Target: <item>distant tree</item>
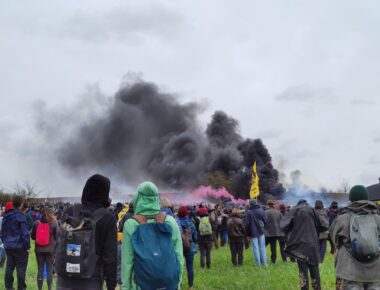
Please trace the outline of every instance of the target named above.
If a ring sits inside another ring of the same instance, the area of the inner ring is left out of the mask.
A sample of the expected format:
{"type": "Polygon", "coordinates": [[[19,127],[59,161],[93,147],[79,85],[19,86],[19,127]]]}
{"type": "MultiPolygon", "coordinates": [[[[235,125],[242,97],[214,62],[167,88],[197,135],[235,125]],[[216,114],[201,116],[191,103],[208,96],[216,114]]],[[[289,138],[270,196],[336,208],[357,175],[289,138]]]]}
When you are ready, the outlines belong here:
{"type": "Polygon", "coordinates": [[[338,192],[344,193],[348,193],[351,187],[349,184],[348,180],[344,179],[341,184],[339,190],[338,188],[338,192]]]}
{"type": "Polygon", "coordinates": [[[215,172],[210,172],[205,175],[204,180],[204,184],[208,186],[210,186],[215,189],[225,188],[227,191],[231,192],[232,188],[232,182],[230,179],[224,172],[220,171],[213,171],[215,172]]]}
{"type": "Polygon", "coordinates": [[[43,192],[39,190],[37,190],[36,185],[28,181],[26,181],[22,184],[21,184],[17,182],[16,183],[14,187],[14,193],[17,195],[19,195],[26,199],[34,198],[38,196],[43,192]]]}

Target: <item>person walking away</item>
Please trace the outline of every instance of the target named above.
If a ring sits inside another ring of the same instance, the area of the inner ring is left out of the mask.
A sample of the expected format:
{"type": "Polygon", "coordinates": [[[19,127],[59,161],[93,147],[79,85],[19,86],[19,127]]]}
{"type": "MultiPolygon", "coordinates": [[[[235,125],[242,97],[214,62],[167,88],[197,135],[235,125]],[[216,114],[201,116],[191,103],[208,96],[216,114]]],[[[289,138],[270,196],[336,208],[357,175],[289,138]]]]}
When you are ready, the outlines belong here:
{"type": "Polygon", "coordinates": [[[213,241],[213,233],[212,226],[210,222],[208,212],[206,208],[199,208],[198,213],[198,215],[200,218],[198,226],[198,231],[199,235],[198,242],[200,254],[200,265],[202,269],[206,266],[209,270],[211,266],[211,250],[213,241]]]}
{"type": "Polygon", "coordinates": [[[22,207],[22,211],[25,215],[28,223],[29,230],[31,231],[34,223],[33,220],[32,216],[29,213],[29,207],[27,203],[25,202],[24,202],[22,207]]]}
{"type": "Polygon", "coordinates": [[[187,206],[181,206],[178,210],[178,216],[180,224],[182,230],[183,252],[184,258],[185,258],[187,274],[188,278],[188,289],[192,289],[194,281],[194,272],[193,268],[194,256],[196,252],[197,232],[195,226],[189,217],[189,211],[187,206]]]}
{"type": "Polygon", "coordinates": [[[109,290],[114,290],[117,284],[116,280],[117,268],[117,223],[114,215],[107,210],[110,204],[109,194],[110,186],[110,181],[107,177],[97,174],[95,174],[88,179],[84,187],[80,204],[67,208],[63,214],[59,237],[57,243],[57,247],[55,259],[55,270],[57,274],[57,290],[101,290],[103,287],[103,280],[106,280],[106,288],[109,290]]]}
{"type": "Polygon", "coordinates": [[[243,252],[245,241],[246,235],[243,221],[240,216],[240,210],[237,208],[233,208],[230,217],[227,222],[227,227],[229,246],[230,244],[231,258],[232,264],[235,266],[243,266],[243,252]]]}
{"type": "Polygon", "coordinates": [[[38,269],[37,276],[37,285],[39,290],[42,290],[43,285],[43,281],[44,265],[46,265],[47,279],[47,285],[49,290],[53,289],[52,288],[53,268],[53,260],[55,247],[58,236],[58,231],[57,222],[52,212],[47,207],[42,210],[41,220],[34,223],[31,234],[31,239],[35,240],[35,252],[38,269]]]}
{"type": "Polygon", "coordinates": [[[266,221],[265,217],[265,213],[262,207],[258,204],[257,199],[252,199],[248,202],[250,206],[246,213],[245,220],[245,229],[249,240],[252,241],[253,254],[256,265],[266,267],[267,265],[266,257],[265,240],[264,230],[266,221]]]}
{"type": "Polygon", "coordinates": [[[227,220],[228,221],[229,216],[228,215],[228,209],[226,208],[224,209],[223,209],[221,214],[218,217],[218,232],[220,236],[221,244],[222,247],[226,245],[228,241],[227,220]]]}
{"type": "MultiPolygon", "coordinates": [[[[319,245],[320,251],[319,255],[320,259],[319,263],[323,263],[327,247],[327,240],[329,235],[328,231],[324,231],[324,232],[319,233],[319,245]]],[[[328,222],[328,218],[327,211],[324,207],[323,201],[319,200],[315,200],[315,209],[320,218],[325,220],[324,223],[327,224],[328,222]]]]}
{"type": "Polygon", "coordinates": [[[18,290],[26,289],[25,276],[27,267],[30,248],[30,237],[28,223],[24,214],[20,209],[24,200],[19,196],[15,195],[13,198],[13,206],[6,207],[6,211],[3,218],[0,236],[0,238],[3,242],[7,257],[5,273],[4,277],[6,290],[14,289],[13,286],[14,279],[13,274],[15,267],[17,272],[17,276],[18,290]]]}
{"type": "MultiPolygon", "coordinates": [[[[338,202],[334,201],[333,201],[328,209],[328,216],[329,224],[330,228],[331,226],[334,221],[338,216],[339,215],[339,211],[338,202]]],[[[333,254],[335,253],[334,243],[333,242],[330,235],[328,239],[330,244],[330,253],[333,254]]]]}
{"type": "Polygon", "coordinates": [[[377,213],[377,204],[368,200],[368,191],[363,185],[356,185],[349,191],[349,198],[352,203],[342,210],[341,214],[336,218],[331,226],[330,231],[332,240],[337,250],[335,262],[335,268],[338,281],[341,279],[341,283],[337,284],[337,289],[352,290],[376,290],[380,289],[380,260],[379,256],[380,226],[380,217],[377,213]]]}
{"type": "Polygon", "coordinates": [[[122,257],[122,268],[121,273],[123,290],[136,289],[165,289],[169,290],[180,289],[183,271],[183,251],[181,234],[177,222],[171,215],[161,212],[160,205],[160,201],[157,187],[151,182],[144,182],[138,186],[133,202],[135,215],[125,222],[123,232],[122,257]]]}
{"type": "Polygon", "coordinates": [[[276,243],[278,243],[280,247],[280,251],[283,262],[287,261],[286,260],[286,256],[284,252],[285,244],[284,238],[284,234],[281,229],[280,225],[281,217],[282,219],[282,214],[274,208],[274,203],[271,199],[267,203],[268,209],[265,210],[265,216],[266,220],[265,229],[265,236],[266,242],[270,244],[271,254],[271,261],[273,264],[276,263],[277,254],[276,247],[276,243]]]}
{"type": "Polygon", "coordinates": [[[213,233],[212,234],[212,245],[217,249],[219,248],[218,237],[218,231],[219,227],[218,222],[218,216],[219,216],[214,204],[211,203],[209,206],[208,213],[210,224],[211,224],[213,233]]]}
{"type": "Polygon", "coordinates": [[[328,226],[327,221],[321,219],[314,209],[307,204],[306,200],[300,200],[297,205],[290,210],[281,221],[280,225],[287,236],[286,252],[296,260],[298,265],[300,280],[300,290],[309,290],[309,279],[308,272],[310,272],[311,279],[311,283],[313,290],[321,290],[320,276],[319,271],[319,233],[327,230],[328,226]]]}
{"type": "Polygon", "coordinates": [[[116,289],[120,289],[122,284],[121,273],[121,265],[122,245],[123,230],[125,222],[125,221],[133,217],[134,213],[134,211],[133,202],[129,202],[128,208],[127,212],[123,214],[125,215],[120,216],[121,213],[119,213],[120,221],[119,219],[118,226],[118,252],[117,271],[117,278],[118,288],[116,289]]]}

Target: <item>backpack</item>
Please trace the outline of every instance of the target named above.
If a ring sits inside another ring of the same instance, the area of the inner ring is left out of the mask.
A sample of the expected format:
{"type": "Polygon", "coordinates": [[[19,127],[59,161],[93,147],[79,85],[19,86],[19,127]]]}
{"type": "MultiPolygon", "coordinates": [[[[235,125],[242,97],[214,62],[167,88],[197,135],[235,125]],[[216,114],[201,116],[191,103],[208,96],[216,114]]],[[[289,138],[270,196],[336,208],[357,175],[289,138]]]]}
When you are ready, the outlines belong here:
{"type": "Polygon", "coordinates": [[[81,204],[78,204],[73,206],[73,216],[65,216],[65,217],[60,226],[60,234],[57,243],[55,258],[55,272],[62,277],[68,277],[85,279],[89,279],[93,276],[96,266],[98,260],[98,256],[96,252],[96,240],[95,236],[96,224],[107,212],[105,208],[99,208],[92,213],[84,210],[81,204]]]}
{"type": "Polygon", "coordinates": [[[177,289],[179,281],[180,266],[177,258],[172,240],[172,227],[165,223],[166,217],[165,212],[155,216],[148,216],[136,215],[132,217],[140,224],[132,235],[131,241],[134,252],[134,263],[133,267],[135,283],[142,289],[147,290],[172,290],[177,289]],[[149,223],[147,221],[154,218],[155,222],[149,223]]]}
{"type": "Polygon", "coordinates": [[[188,227],[182,227],[182,234],[181,232],[183,248],[184,253],[188,253],[191,252],[192,246],[192,230],[190,226],[188,227]]]}
{"type": "Polygon", "coordinates": [[[212,233],[212,229],[211,224],[208,217],[203,217],[200,219],[199,230],[201,236],[211,235],[212,233]]]}
{"type": "Polygon", "coordinates": [[[371,214],[360,215],[352,213],[350,217],[350,229],[349,227],[350,243],[348,249],[352,256],[358,261],[364,263],[369,263],[374,261],[379,258],[379,234],[377,229],[377,225],[374,216],[371,214]]]}
{"type": "Polygon", "coordinates": [[[39,221],[38,221],[36,233],[36,244],[39,246],[47,246],[49,245],[50,237],[50,227],[48,223],[43,223],[39,221]]]}

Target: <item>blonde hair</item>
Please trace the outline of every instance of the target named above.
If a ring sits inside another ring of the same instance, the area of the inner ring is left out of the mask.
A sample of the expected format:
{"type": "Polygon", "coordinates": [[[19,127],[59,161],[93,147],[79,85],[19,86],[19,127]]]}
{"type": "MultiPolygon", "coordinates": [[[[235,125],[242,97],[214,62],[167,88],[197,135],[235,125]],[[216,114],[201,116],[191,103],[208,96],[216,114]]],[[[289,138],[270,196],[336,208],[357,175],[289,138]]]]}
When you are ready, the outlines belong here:
{"type": "Polygon", "coordinates": [[[167,208],[171,206],[171,203],[169,199],[167,198],[163,198],[161,201],[161,207],[163,208],[167,208]]]}

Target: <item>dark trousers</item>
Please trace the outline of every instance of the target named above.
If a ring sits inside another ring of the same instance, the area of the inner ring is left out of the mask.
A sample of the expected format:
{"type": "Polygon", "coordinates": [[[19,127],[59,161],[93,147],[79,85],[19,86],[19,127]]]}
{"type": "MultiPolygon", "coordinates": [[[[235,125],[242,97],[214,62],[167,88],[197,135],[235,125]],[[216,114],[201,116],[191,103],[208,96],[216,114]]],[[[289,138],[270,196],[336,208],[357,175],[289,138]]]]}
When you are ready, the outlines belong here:
{"type": "Polygon", "coordinates": [[[207,268],[210,268],[211,266],[211,247],[212,247],[211,243],[199,243],[200,259],[200,264],[202,268],[205,266],[206,263],[207,268]]]}
{"type": "Polygon", "coordinates": [[[324,260],[325,255],[327,247],[327,240],[325,239],[321,239],[319,240],[320,252],[320,262],[321,264],[324,260]]]}
{"type": "Polygon", "coordinates": [[[186,266],[188,281],[188,286],[191,287],[193,286],[194,276],[193,264],[194,260],[194,254],[192,253],[188,253],[190,254],[184,254],[185,262],[186,262],[186,266]]]}
{"type": "Polygon", "coordinates": [[[332,240],[330,236],[330,234],[328,240],[330,244],[330,253],[333,254],[335,253],[335,248],[332,240]]]}
{"type": "Polygon", "coordinates": [[[18,290],[22,290],[26,289],[25,277],[28,261],[29,254],[26,250],[22,249],[14,249],[10,250],[6,250],[7,259],[5,273],[5,285],[6,289],[13,289],[13,285],[14,279],[13,274],[15,267],[17,272],[18,290]]]}
{"type": "Polygon", "coordinates": [[[219,246],[218,243],[218,233],[217,231],[213,231],[212,238],[212,243],[217,250],[219,246]]]}
{"type": "Polygon", "coordinates": [[[314,290],[321,290],[319,269],[318,265],[312,265],[308,263],[303,261],[297,260],[298,268],[299,269],[300,287],[301,290],[308,290],[309,288],[309,279],[308,272],[310,272],[312,288],[314,290]]]}
{"type": "Polygon", "coordinates": [[[47,285],[49,290],[51,290],[52,285],[53,269],[53,255],[50,253],[36,253],[36,259],[38,268],[37,277],[37,282],[39,290],[41,290],[43,285],[43,280],[44,266],[46,263],[47,279],[47,285]]]}
{"type": "Polygon", "coordinates": [[[243,255],[244,243],[244,239],[242,238],[240,239],[231,239],[229,240],[231,255],[232,264],[235,266],[242,266],[243,264],[243,255]]]}
{"type": "Polygon", "coordinates": [[[284,262],[286,261],[286,255],[284,251],[285,247],[285,239],[281,237],[266,237],[266,242],[270,244],[271,254],[271,262],[274,263],[275,263],[277,258],[276,245],[277,241],[278,241],[280,248],[281,257],[284,262]]]}

